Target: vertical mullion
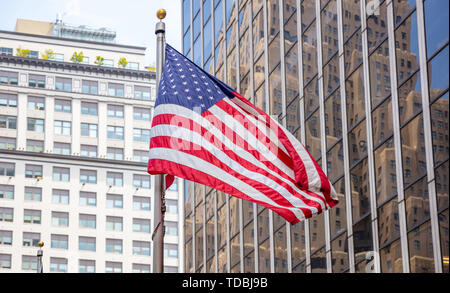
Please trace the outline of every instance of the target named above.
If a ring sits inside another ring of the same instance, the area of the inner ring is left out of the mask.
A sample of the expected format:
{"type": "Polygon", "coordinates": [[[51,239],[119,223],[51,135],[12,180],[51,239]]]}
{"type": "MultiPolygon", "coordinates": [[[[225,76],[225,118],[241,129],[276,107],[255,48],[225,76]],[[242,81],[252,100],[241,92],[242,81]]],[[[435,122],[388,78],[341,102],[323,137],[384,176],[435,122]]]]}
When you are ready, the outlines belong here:
{"type": "MultiPolygon", "coordinates": [[[[281,79],[282,101],[282,119],[281,123],[286,129],[286,115],[287,111],[286,106],[286,83],[285,60],[285,50],[284,27],[284,0],[280,0],[279,9],[280,43],[280,59],[281,63],[280,64],[281,79]]],[[[287,267],[288,273],[292,273],[291,242],[291,227],[289,222],[285,220],[286,232],[286,247],[287,267]]]]}
{"type": "MultiPolygon", "coordinates": [[[[326,144],[325,122],[324,113],[325,113],[324,106],[323,77],[323,67],[322,45],[321,16],[320,1],[316,1],[316,23],[317,61],[318,75],[319,97],[319,107],[320,131],[322,139],[321,140],[321,147],[322,169],[327,176],[327,167],[326,144]]],[[[331,273],[331,258],[330,235],[330,227],[329,210],[325,210],[323,213],[325,228],[325,239],[327,272],[331,273]]]]}
{"type": "MultiPolygon", "coordinates": [[[[301,142],[304,146],[306,137],[305,126],[306,126],[305,121],[304,89],[303,80],[303,45],[302,47],[303,37],[302,24],[301,5],[300,0],[296,0],[297,16],[297,32],[298,40],[297,44],[298,66],[299,90],[299,97],[300,125],[300,130],[301,142]]],[[[310,263],[310,248],[309,225],[309,221],[307,218],[304,222],[305,251],[306,253],[305,257],[306,259],[305,264],[307,272],[311,272],[310,263]]]]}
{"type": "Polygon", "coordinates": [[[422,92],[422,100],[425,146],[427,173],[427,179],[429,194],[430,215],[434,258],[435,266],[435,272],[442,273],[441,242],[440,244],[439,229],[439,224],[437,206],[436,190],[435,185],[434,163],[432,143],[432,135],[431,118],[428,77],[429,77],[427,62],[426,42],[424,16],[424,9],[423,0],[416,0],[417,21],[418,29],[419,65],[420,63],[420,77],[422,92]]]}
{"type": "Polygon", "coordinates": [[[372,129],[371,106],[370,79],[369,67],[367,35],[366,18],[366,12],[365,1],[361,1],[360,7],[361,21],[362,49],[363,47],[363,63],[362,65],[363,71],[365,99],[365,106],[367,145],[368,167],[370,195],[371,216],[372,234],[374,257],[374,268],[375,272],[380,273],[379,243],[377,217],[377,206],[375,184],[373,145],[372,129]]]}
{"type": "Polygon", "coordinates": [[[345,198],[347,229],[348,255],[349,255],[349,269],[350,273],[355,273],[355,267],[353,238],[352,215],[352,206],[351,199],[352,195],[351,188],[349,160],[348,145],[348,135],[346,104],[345,77],[344,43],[343,31],[342,2],[343,0],[337,0],[338,28],[338,47],[339,60],[340,90],[342,123],[343,141],[344,172],[345,176],[344,178],[345,190],[345,198]]]}
{"type": "Polygon", "coordinates": [[[393,3],[391,2],[387,4],[387,18],[388,32],[390,72],[391,80],[391,98],[393,118],[393,132],[395,152],[396,170],[396,180],[398,195],[397,197],[398,201],[399,219],[402,256],[403,273],[410,273],[409,264],[409,258],[407,234],[406,216],[404,192],[403,169],[401,147],[400,122],[399,113],[398,86],[396,60],[395,36],[394,27],[394,18],[393,3]]]}

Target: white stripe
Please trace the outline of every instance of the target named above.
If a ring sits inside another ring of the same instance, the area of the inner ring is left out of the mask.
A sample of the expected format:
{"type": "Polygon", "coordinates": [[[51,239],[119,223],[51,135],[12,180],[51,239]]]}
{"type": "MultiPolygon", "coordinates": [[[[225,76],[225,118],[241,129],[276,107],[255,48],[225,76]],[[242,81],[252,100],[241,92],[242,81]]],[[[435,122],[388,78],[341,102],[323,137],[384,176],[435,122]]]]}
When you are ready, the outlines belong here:
{"type": "MultiPolygon", "coordinates": [[[[270,187],[275,191],[279,193],[294,206],[304,207],[305,206],[309,207],[313,214],[317,213],[317,208],[309,206],[299,198],[294,196],[284,187],[270,178],[257,172],[252,171],[243,166],[229,157],[214,145],[208,141],[201,135],[188,129],[173,125],[161,124],[151,128],[152,137],[161,136],[167,136],[174,137],[174,143],[177,144],[176,138],[182,139],[202,146],[218,159],[221,162],[227,165],[236,172],[255,181],[270,187]]],[[[292,188],[298,193],[310,200],[318,203],[324,210],[324,204],[321,200],[311,196],[297,188],[293,183],[283,178],[275,172],[269,169],[255,158],[244,151],[244,156],[237,156],[248,161],[284,182],[292,188]]],[[[232,141],[227,140],[223,141],[226,147],[233,147],[232,141]]]]}
{"type": "MultiPolygon", "coordinates": [[[[253,187],[228,173],[216,166],[195,156],[175,150],[166,148],[152,148],[150,152],[150,159],[159,159],[169,161],[189,167],[198,170],[229,184],[248,196],[256,200],[273,206],[291,211],[300,221],[305,219],[302,211],[297,208],[281,206],[273,201],[268,197],[253,187]]],[[[309,208],[309,206],[305,206],[305,208],[309,208]]]]}
{"type": "MultiPolygon", "coordinates": [[[[215,135],[219,139],[226,136],[211,124],[212,123],[199,114],[185,107],[173,104],[159,104],[154,111],[154,117],[155,117],[161,114],[172,114],[190,119],[199,124],[215,135]]],[[[246,140],[253,149],[258,150],[262,159],[272,162],[276,167],[283,171],[286,175],[295,180],[294,170],[287,166],[278,158],[262,143],[257,143],[257,138],[254,136],[240,124],[236,122],[235,125],[239,126],[239,129],[233,129],[241,138],[249,138],[249,134],[252,138],[246,140]]],[[[221,114],[218,113],[214,115],[221,118],[219,120],[230,122],[236,121],[232,116],[227,114],[222,110],[216,106],[214,106],[209,109],[212,113],[220,110],[221,114]],[[227,120],[223,120],[223,115],[227,115],[227,120]]]]}

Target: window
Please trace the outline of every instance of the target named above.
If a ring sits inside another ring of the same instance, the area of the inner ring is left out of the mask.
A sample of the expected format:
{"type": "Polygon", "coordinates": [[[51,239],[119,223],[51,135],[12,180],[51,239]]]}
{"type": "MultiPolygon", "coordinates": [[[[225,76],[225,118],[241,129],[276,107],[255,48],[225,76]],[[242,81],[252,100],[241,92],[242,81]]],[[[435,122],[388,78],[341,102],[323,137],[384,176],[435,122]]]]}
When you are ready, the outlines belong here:
{"type": "Polygon", "coordinates": [[[11,267],[11,255],[9,254],[0,254],[0,268],[6,269],[10,269],[11,267]]]}
{"type": "Polygon", "coordinates": [[[148,175],[143,175],[133,174],[133,186],[137,188],[141,188],[150,189],[150,176],[148,175]]]}
{"type": "Polygon", "coordinates": [[[83,93],[96,94],[98,93],[98,83],[97,81],[83,80],[82,83],[82,91],[83,93]]]}
{"type": "Polygon", "coordinates": [[[96,215],[86,214],[79,214],[79,227],[82,228],[88,228],[95,229],[96,227],[96,215]]]}
{"type": "Polygon", "coordinates": [[[123,249],[122,239],[106,239],[106,252],[123,254],[122,253],[123,249]]]}
{"type": "Polygon", "coordinates": [[[66,155],[70,155],[71,153],[71,147],[70,143],[62,143],[54,142],[54,148],[53,150],[54,154],[66,155]]]}
{"type": "Polygon", "coordinates": [[[56,77],[55,80],[55,89],[58,90],[71,92],[72,90],[72,79],[70,78],[66,78],[56,77]]]}
{"type": "Polygon", "coordinates": [[[150,139],[150,130],[148,129],[142,129],[134,128],[133,131],[133,140],[137,142],[142,142],[149,143],[150,139]]]}
{"type": "Polygon", "coordinates": [[[0,207],[0,221],[11,222],[13,222],[13,208],[6,208],[0,207]]]}
{"type": "Polygon", "coordinates": [[[118,262],[106,262],[105,267],[105,273],[122,273],[122,263],[118,262]]]}
{"type": "Polygon", "coordinates": [[[64,54],[58,53],[54,53],[53,56],[54,57],[49,60],[64,62],[64,54]]]}
{"type": "Polygon", "coordinates": [[[148,197],[133,196],[133,208],[134,210],[138,210],[149,211],[150,209],[150,205],[151,199],[148,197]]]}
{"type": "Polygon", "coordinates": [[[0,106],[8,107],[12,107],[16,108],[17,106],[17,95],[14,94],[0,93],[0,106]]]}
{"type": "Polygon", "coordinates": [[[27,54],[27,58],[33,58],[38,59],[39,57],[39,52],[37,51],[31,51],[27,54]]]}
{"type": "Polygon", "coordinates": [[[54,133],[60,135],[71,135],[71,122],[69,121],[61,121],[55,120],[54,123],[54,133]]]}
{"type": "Polygon", "coordinates": [[[70,178],[70,168],[53,167],[53,180],[56,181],[60,181],[69,182],[70,178]]]}
{"type": "Polygon", "coordinates": [[[96,251],[96,238],[94,237],[87,237],[79,236],[79,250],[96,251]]]}
{"type": "Polygon", "coordinates": [[[124,132],[124,128],[119,126],[107,126],[107,137],[110,139],[114,139],[123,140],[124,132]]]}
{"type": "Polygon", "coordinates": [[[43,152],[44,145],[44,141],[32,140],[28,140],[27,138],[27,146],[26,150],[30,152],[43,152]]]}
{"type": "Polygon", "coordinates": [[[178,224],[175,222],[165,221],[164,226],[165,226],[165,230],[167,235],[178,236],[178,224]]]}
{"type": "Polygon", "coordinates": [[[18,83],[18,73],[16,72],[0,71],[0,83],[4,83],[8,84],[17,85],[18,83]]]}
{"type": "Polygon", "coordinates": [[[121,173],[111,172],[107,172],[107,178],[106,180],[107,184],[114,186],[123,186],[123,174],[121,173]]]}
{"type": "Polygon", "coordinates": [[[46,88],[45,87],[45,75],[41,75],[29,74],[28,81],[30,87],[46,88]]]}
{"type": "Polygon", "coordinates": [[[148,162],[149,156],[149,151],[133,150],[133,161],[142,162],[148,162]]]}
{"type": "Polygon", "coordinates": [[[71,113],[71,101],[69,100],[55,99],[55,112],[58,112],[71,113]]]}
{"type": "Polygon", "coordinates": [[[24,223],[39,224],[41,224],[41,211],[39,210],[24,209],[24,223]]]}
{"type": "Polygon", "coordinates": [[[123,160],[123,149],[121,148],[112,148],[108,147],[107,150],[107,158],[113,160],[123,160]]]}
{"type": "Polygon", "coordinates": [[[102,62],[104,63],[103,66],[108,67],[114,67],[114,63],[112,59],[106,59],[102,62]]]}
{"type": "Polygon", "coordinates": [[[32,96],[28,97],[28,109],[31,110],[45,110],[45,99],[41,97],[30,97],[32,96]]]}
{"type": "Polygon", "coordinates": [[[0,53],[1,55],[5,55],[12,56],[13,54],[13,50],[14,49],[10,48],[1,47],[0,49],[0,53]]]}
{"type": "Polygon", "coordinates": [[[69,190],[53,189],[52,194],[52,203],[59,204],[69,204],[69,190]]]}
{"type": "Polygon", "coordinates": [[[24,199],[27,201],[38,201],[38,202],[42,201],[42,188],[36,187],[25,187],[24,199]]]}
{"type": "Polygon", "coordinates": [[[123,208],[123,196],[118,194],[107,194],[106,207],[109,208],[123,208]]]}
{"type": "Polygon", "coordinates": [[[83,123],[81,123],[81,136],[85,136],[95,138],[98,136],[98,128],[97,124],[83,123]]]}
{"type": "Polygon", "coordinates": [[[42,177],[42,166],[40,165],[31,165],[27,164],[25,170],[25,177],[28,178],[36,178],[41,179],[42,177]]]}
{"type": "Polygon", "coordinates": [[[87,115],[98,116],[98,107],[97,103],[83,102],[81,102],[81,113],[85,115],[87,115]]]}
{"type": "Polygon", "coordinates": [[[27,118],[27,130],[32,131],[34,131],[42,133],[44,132],[44,120],[42,119],[31,118],[27,118]]]}
{"type": "Polygon", "coordinates": [[[81,150],[80,154],[81,156],[90,157],[97,157],[97,146],[87,145],[81,145],[81,150]]]}
{"type": "Polygon", "coordinates": [[[122,217],[118,217],[108,216],[106,218],[106,229],[112,231],[123,231],[123,221],[122,217]]]}
{"type": "Polygon", "coordinates": [[[97,172],[94,170],[80,170],[80,183],[85,183],[96,184],[97,182],[97,172]]]}
{"type": "Polygon", "coordinates": [[[64,227],[68,227],[69,223],[69,219],[68,214],[67,212],[53,212],[52,210],[52,225],[55,226],[64,227]]]}
{"type": "Polygon", "coordinates": [[[68,236],[66,235],[51,234],[51,248],[57,248],[64,249],[68,249],[68,236]]]}
{"type": "Polygon", "coordinates": [[[37,270],[37,257],[35,256],[31,256],[23,255],[22,258],[22,270],[37,270]]]}
{"type": "Polygon", "coordinates": [[[14,176],[15,174],[15,164],[13,163],[8,163],[0,162],[0,176],[14,176]]]}
{"type": "Polygon", "coordinates": [[[134,95],[135,99],[146,100],[150,100],[151,94],[150,96],[151,90],[151,88],[150,87],[136,86],[134,88],[134,95]]]}
{"type": "Polygon", "coordinates": [[[172,257],[177,258],[178,256],[178,245],[174,244],[164,244],[164,257],[172,257]]]}
{"type": "Polygon", "coordinates": [[[151,120],[151,112],[150,108],[141,108],[135,107],[134,110],[134,116],[133,114],[134,120],[138,120],[149,121],[151,120]]]}
{"type": "Polygon", "coordinates": [[[132,273],[150,273],[150,265],[142,264],[134,264],[133,262],[132,269],[132,273]]]}
{"type": "Polygon", "coordinates": [[[92,192],[80,192],[80,197],[79,202],[81,206],[96,206],[96,193],[92,192]]]}
{"type": "Polygon", "coordinates": [[[178,204],[177,200],[171,200],[167,199],[166,201],[167,211],[168,213],[173,214],[178,214],[178,204]]]}
{"type": "Polygon", "coordinates": [[[173,191],[177,191],[178,189],[178,182],[177,178],[174,178],[174,182],[172,184],[169,188],[169,190],[173,191]]]}
{"type": "Polygon", "coordinates": [[[12,231],[10,231],[0,230],[0,245],[12,245],[12,231]]]}
{"type": "Polygon", "coordinates": [[[0,199],[14,199],[14,186],[12,185],[0,185],[0,199]]]}
{"type": "Polygon", "coordinates": [[[65,258],[57,258],[51,257],[50,260],[50,271],[53,272],[63,272],[63,273],[67,272],[67,259],[65,258]]]}
{"type": "Polygon", "coordinates": [[[120,105],[107,105],[107,109],[108,117],[115,118],[124,118],[124,107],[120,105]]]}
{"type": "Polygon", "coordinates": [[[93,260],[79,260],[79,273],[95,273],[95,261],[93,260]]]}
{"type": "Polygon", "coordinates": [[[134,241],[133,239],[133,254],[136,255],[141,255],[150,256],[150,242],[140,241],[134,241]]]}
{"type": "Polygon", "coordinates": [[[17,128],[17,117],[15,116],[10,116],[0,115],[0,128],[15,129],[17,128]]]}
{"type": "Polygon", "coordinates": [[[150,233],[150,220],[143,219],[133,218],[133,232],[143,232],[150,233]]]}
{"type": "Polygon", "coordinates": [[[23,246],[29,246],[38,247],[38,244],[40,240],[40,233],[37,233],[23,232],[23,246]]]}
{"type": "Polygon", "coordinates": [[[128,69],[135,70],[139,70],[139,63],[135,62],[128,62],[125,68],[128,69]]]}
{"type": "Polygon", "coordinates": [[[123,97],[124,95],[124,85],[122,84],[108,83],[108,93],[110,96],[114,96],[123,97]]]}

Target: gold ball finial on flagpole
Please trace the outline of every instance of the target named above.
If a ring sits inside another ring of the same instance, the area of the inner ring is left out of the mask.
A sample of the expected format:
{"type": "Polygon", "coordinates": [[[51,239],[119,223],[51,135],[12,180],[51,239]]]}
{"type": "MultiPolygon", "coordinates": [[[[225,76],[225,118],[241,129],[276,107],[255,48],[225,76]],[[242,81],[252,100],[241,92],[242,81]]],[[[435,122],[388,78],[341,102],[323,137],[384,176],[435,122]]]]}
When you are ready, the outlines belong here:
{"type": "Polygon", "coordinates": [[[38,244],[39,247],[43,247],[44,246],[44,242],[40,241],[38,244]]]}
{"type": "Polygon", "coordinates": [[[162,20],[163,19],[165,18],[166,14],[166,10],[164,9],[160,9],[157,11],[157,15],[158,19],[162,20]]]}

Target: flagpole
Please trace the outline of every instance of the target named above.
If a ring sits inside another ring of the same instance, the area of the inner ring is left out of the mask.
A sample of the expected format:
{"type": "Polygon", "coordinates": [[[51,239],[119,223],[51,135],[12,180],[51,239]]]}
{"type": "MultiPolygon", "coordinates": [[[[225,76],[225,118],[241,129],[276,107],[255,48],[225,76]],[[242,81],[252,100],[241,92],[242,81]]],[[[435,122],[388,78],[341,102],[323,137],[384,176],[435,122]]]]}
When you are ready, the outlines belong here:
{"type": "Polygon", "coordinates": [[[39,249],[37,253],[38,262],[37,263],[37,273],[43,273],[43,265],[42,260],[43,254],[42,247],[44,246],[44,242],[41,241],[38,243],[39,249]]]}
{"type": "MultiPolygon", "coordinates": [[[[163,273],[164,263],[164,257],[163,253],[164,249],[164,224],[165,202],[165,184],[164,175],[155,175],[155,195],[154,218],[154,225],[156,225],[152,236],[153,244],[153,273],[163,273]]],[[[160,8],[157,12],[157,16],[160,21],[156,25],[155,33],[157,37],[156,64],[156,95],[158,95],[159,86],[159,82],[162,74],[165,57],[165,23],[161,21],[166,17],[166,11],[160,8]]]]}

